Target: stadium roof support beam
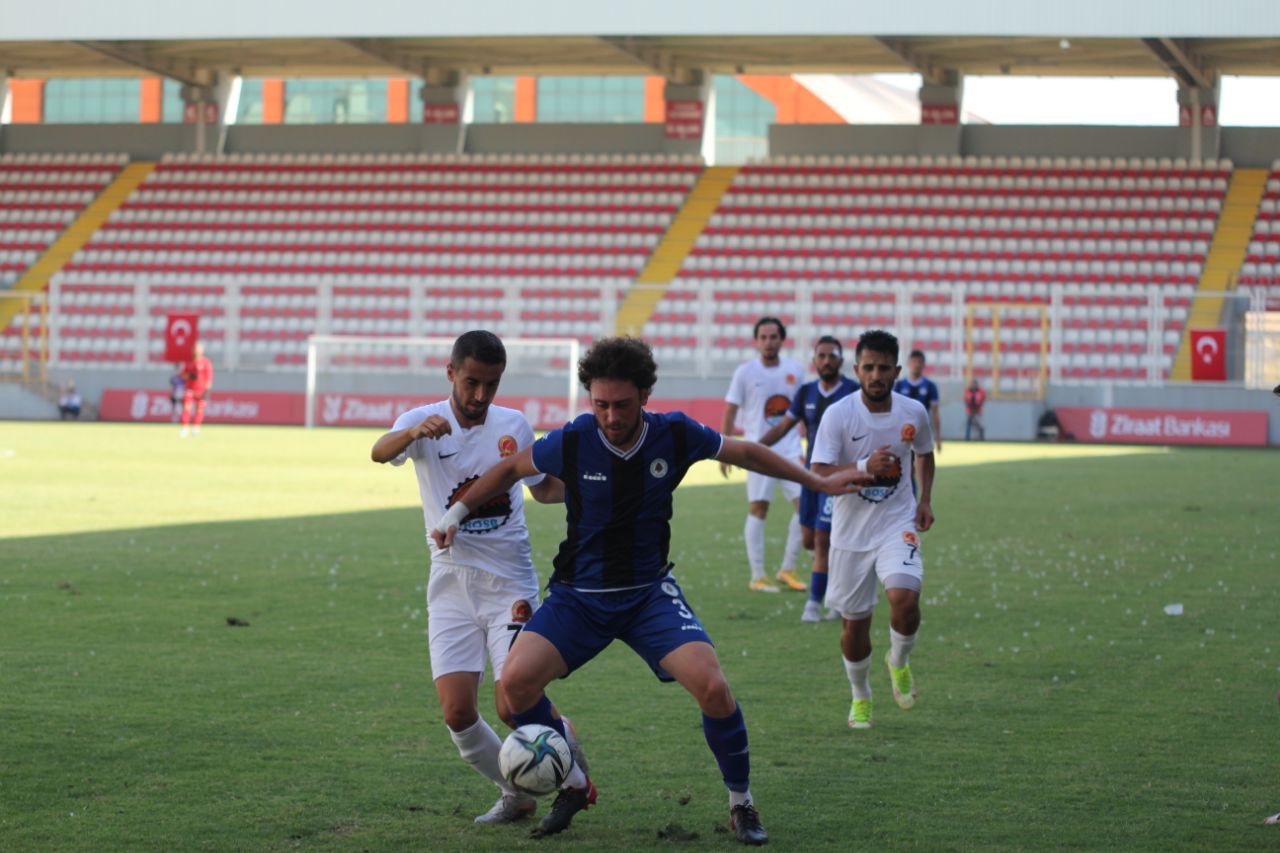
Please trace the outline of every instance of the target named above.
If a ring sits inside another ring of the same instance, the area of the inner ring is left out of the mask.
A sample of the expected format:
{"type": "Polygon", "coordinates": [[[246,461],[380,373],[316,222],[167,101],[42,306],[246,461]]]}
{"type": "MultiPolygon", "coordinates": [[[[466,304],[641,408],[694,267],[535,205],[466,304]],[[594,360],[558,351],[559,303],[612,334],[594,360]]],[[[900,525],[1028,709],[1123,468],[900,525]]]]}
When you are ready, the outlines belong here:
{"type": "Polygon", "coordinates": [[[426,78],[430,68],[429,63],[387,48],[382,40],[361,38],[336,39],[342,45],[353,49],[367,56],[408,73],[415,77],[426,78]]]}
{"type": "Polygon", "coordinates": [[[122,43],[95,41],[78,41],[74,44],[113,60],[189,86],[207,86],[216,78],[216,72],[209,69],[203,69],[192,63],[178,63],[162,58],[149,55],[144,51],[122,43]]]}
{"type": "Polygon", "coordinates": [[[1142,42],[1173,74],[1178,80],[1181,86],[1188,88],[1213,89],[1216,84],[1217,72],[1202,61],[1188,40],[1165,38],[1143,38],[1142,42]]]}
{"type": "Polygon", "coordinates": [[[698,85],[701,81],[699,70],[679,63],[671,53],[657,48],[646,46],[636,39],[628,37],[601,36],[599,40],[672,82],[681,85],[698,85]]]}
{"type": "Polygon", "coordinates": [[[877,37],[873,39],[880,44],[921,75],[924,83],[938,85],[954,85],[959,73],[955,70],[941,66],[934,58],[919,52],[911,46],[908,39],[891,37],[877,37]]]}

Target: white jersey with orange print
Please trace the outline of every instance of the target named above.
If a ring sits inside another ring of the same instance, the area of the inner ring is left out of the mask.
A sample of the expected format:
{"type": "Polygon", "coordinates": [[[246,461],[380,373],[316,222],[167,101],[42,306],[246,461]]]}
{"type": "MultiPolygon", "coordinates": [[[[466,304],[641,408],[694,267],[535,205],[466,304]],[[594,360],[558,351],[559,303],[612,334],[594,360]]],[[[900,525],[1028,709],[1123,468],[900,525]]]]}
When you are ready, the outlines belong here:
{"type": "MultiPolygon", "coordinates": [[[[455,500],[464,500],[468,485],[503,459],[533,444],[534,433],[521,412],[492,404],[483,424],[465,430],[458,424],[448,399],[405,412],[394,422],[393,431],[419,424],[433,414],[447,419],[453,432],[438,439],[421,438],[411,443],[391,464],[399,466],[409,459],[414,461],[433,564],[443,562],[481,569],[501,577],[518,580],[536,579],[523,509],[523,489],[520,483],[480,507],[469,507],[471,512],[459,527],[453,545],[445,551],[438,550],[428,534],[455,500]]],[[[531,487],[541,481],[542,475],[521,481],[531,487]]]]}
{"type": "MultiPolygon", "coordinates": [[[[725,401],[739,407],[740,417],[746,439],[756,441],[783,419],[804,376],[804,369],[797,361],[781,356],[777,365],[765,366],[758,357],[742,364],[735,371],[725,401]]],[[[771,448],[780,455],[793,460],[803,457],[799,431],[793,428],[771,448]]]]}
{"type": "Polygon", "coordinates": [[[902,461],[902,475],[896,484],[864,486],[858,493],[835,497],[830,538],[831,547],[851,551],[869,551],[880,547],[888,539],[901,539],[905,533],[916,533],[915,519],[916,501],[912,490],[911,469],[913,454],[932,453],[933,443],[928,413],[921,403],[896,393],[892,393],[890,412],[871,413],[864,403],[862,393],[855,393],[826,409],[816,437],[811,463],[844,466],[870,456],[878,448],[887,445],[902,461]]]}

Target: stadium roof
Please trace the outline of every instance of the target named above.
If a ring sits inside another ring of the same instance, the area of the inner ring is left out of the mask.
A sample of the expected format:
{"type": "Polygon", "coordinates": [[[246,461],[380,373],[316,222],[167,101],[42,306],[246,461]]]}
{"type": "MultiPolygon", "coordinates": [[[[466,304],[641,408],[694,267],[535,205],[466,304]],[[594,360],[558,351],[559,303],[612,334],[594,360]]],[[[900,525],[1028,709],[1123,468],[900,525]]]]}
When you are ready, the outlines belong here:
{"type": "Polygon", "coordinates": [[[389,77],[410,75],[428,77],[455,70],[473,74],[660,74],[676,78],[695,69],[719,73],[855,73],[920,72],[928,76],[952,69],[968,75],[1036,75],[1179,76],[1193,79],[1197,75],[1280,75],[1280,38],[1171,39],[964,37],[651,37],[573,36],[569,37],[449,38],[310,38],[288,39],[0,42],[0,65],[10,77],[166,76],[189,82],[204,82],[203,71],[224,70],[251,77],[389,77]]]}
{"type": "Polygon", "coordinates": [[[1216,75],[1280,75],[1280,3],[1275,0],[1073,0],[1069,3],[1045,0],[920,0],[895,4],[872,0],[657,0],[631,4],[578,0],[532,3],[527,0],[363,0],[357,3],[315,3],[308,0],[222,0],[218,3],[183,4],[165,0],[64,0],[42,4],[24,0],[0,0],[0,72],[21,77],[162,75],[189,82],[206,82],[213,70],[260,77],[404,76],[445,77],[459,71],[474,74],[661,74],[678,79],[694,69],[719,73],[842,73],[917,72],[939,79],[952,70],[971,75],[1172,75],[1202,86],[1216,75]]]}

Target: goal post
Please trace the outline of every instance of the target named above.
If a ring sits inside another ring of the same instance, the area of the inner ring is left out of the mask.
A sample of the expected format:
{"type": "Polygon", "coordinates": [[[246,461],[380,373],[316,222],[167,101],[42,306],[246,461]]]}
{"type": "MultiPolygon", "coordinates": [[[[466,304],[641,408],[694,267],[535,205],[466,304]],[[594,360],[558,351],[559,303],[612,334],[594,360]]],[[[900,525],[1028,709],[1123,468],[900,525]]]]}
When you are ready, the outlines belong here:
{"type": "MultiPolygon", "coordinates": [[[[456,337],[401,337],[326,335],[312,335],[307,340],[305,403],[305,424],[308,429],[316,426],[317,399],[328,390],[326,385],[344,393],[367,390],[372,380],[396,382],[395,393],[405,394],[405,383],[443,376],[456,337]]],[[[577,415],[579,400],[577,366],[581,353],[581,342],[575,338],[507,338],[502,341],[507,353],[503,391],[510,394],[513,390],[508,381],[534,377],[552,382],[560,379],[569,419],[577,415]]],[[[553,392],[545,396],[560,396],[553,392]]]]}

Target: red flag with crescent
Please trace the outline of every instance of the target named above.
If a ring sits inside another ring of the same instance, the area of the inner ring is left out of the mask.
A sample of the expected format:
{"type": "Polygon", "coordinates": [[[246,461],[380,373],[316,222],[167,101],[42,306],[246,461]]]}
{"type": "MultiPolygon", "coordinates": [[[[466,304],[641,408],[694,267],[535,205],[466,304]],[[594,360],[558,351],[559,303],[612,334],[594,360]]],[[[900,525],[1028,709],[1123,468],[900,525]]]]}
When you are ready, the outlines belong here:
{"type": "Polygon", "coordinates": [[[1215,328],[1211,329],[1190,329],[1191,347],[1191,377],[1193,381],[1223,381],[1227,380],[1226,361],[1226,346],[1225,329],[1215,328]]]}
{"type": "Polygon", "coordinates": [[[194,346],[198,338],[198,314],[168,314],[165,330],[165,349],[164,360],[170,362],[184,362],[192,358],[194,346]]]}

